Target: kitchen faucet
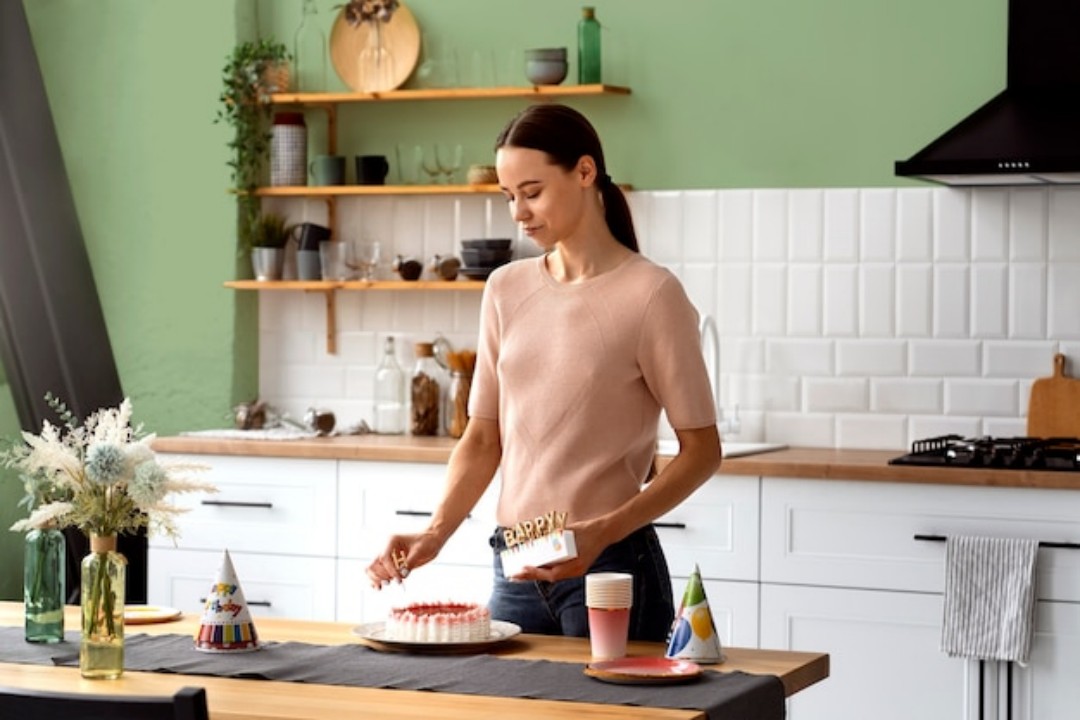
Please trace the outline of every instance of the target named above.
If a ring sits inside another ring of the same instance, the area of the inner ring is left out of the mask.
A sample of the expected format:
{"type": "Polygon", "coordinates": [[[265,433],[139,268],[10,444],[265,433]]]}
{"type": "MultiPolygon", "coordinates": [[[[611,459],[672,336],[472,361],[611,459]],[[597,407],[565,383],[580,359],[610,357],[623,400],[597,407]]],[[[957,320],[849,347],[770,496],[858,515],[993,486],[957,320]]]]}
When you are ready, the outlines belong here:
{"type": "Polygon", "coordinates": [[[718,329],[714,318],[710,315],[703,315],[699,327],[701,349],[704,355],[707,344],[711,344],[711,367],[709,355],[705,355],[707,368],[710,372],[710,377],[712,384],[712,396],[717,419],[717,427],[722,439],[727,435],[737,435],[741,430],[741,422],[739,418],[738,403],[733,406],[731,417],[726,417],[720,396],[720,359],[721,353],[718,329]]]}

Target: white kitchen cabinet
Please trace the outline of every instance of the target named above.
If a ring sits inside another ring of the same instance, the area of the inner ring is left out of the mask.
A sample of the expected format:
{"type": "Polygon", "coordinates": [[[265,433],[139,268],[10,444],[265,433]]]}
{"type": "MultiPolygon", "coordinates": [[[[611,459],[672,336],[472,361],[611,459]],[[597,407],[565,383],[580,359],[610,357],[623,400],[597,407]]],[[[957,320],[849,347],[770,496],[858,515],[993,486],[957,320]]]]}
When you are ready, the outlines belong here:
{"type": "Polygon", "coordinates": [[[673,577],[688,577],[697,565],[703,578],[754,582],[758,581],[759,539],[759,482],[757,477],[729,476],[714,476],[685,501],[655,522],[657,532],[673,577]]]}
{"type": "Polygon", "coordinates": [[[337,464],[335,460],[314,460],[225,456],[177,456],[161,455],[162,463],[187,462],[205,465],[210,469],[202,478],[218,487],[218,493],[191,493],[174,496],[175,504],[188,511],[179,517],[181,535],[175,544],[169,537],[156,536],[149,541],[152,548],[170,548],[241,551],[266,554],[322,556],[332,557],[335,553],[337,514],[336,510],[337,464]]]}
{"type": "MultiPolygon", "coordinates": [[[[341,557],[371,559],[381,552],[392,534],[418,532],[426,527],[443,494],[446,472],[446,465],[427,463],[342,461],[340,465],[338,493],[338,553],[341,557]]],[[[492,554],[489,539],[496,526],[494,510],[498,481],[496,477],[477,505],[444,547],[436,562],[487,567],[490,571],[492,554]]]]}
{"type": "Polygon", "coordinates": [[[938,651],[942,603],[940,595],[769,584],[763,584],[761,602],[762,648],[824,651],[830,654],[830,678],[788,699],[789,720],[867,720],[958,720],[969,717],[966,678],[969,665],[966,661],[951,659],[938,651]]]}
{"type": "MultiPolygon", "coordinates": [[[[939,651],[944,582],[944,543],[914,540],[916,534],[946,537],[958,534],[1033,538],[1046,541],[1080,542],[1080,492],[1053,490],[763,478],[762,483],[761,629],[762,647],[830,652],[830,680],[793,700],[791,718],[901,717],[978,719],[980,692],[983,700],[983,720],[1006,720],[1010,697],[1007,667],[988,662],[980,680],[979,662],[948,658],[939,651]]],[[[1032,661],[1028,668],[1013,667],[1012,719],[1051,720],[1073,716],[1079,699],[1069,670],[1080,660],[1080,550],[1045,548],[1040,549],[1037,594],[1040,599],[1032,661]]]]}
{"type": "MultiPolygon", "coordinates": [[[[1013,666],[1012,707],[1011,720],[1071,720],[1080,716],[1080,686],[1075,677],[1080,664],[1080,603],[1069,603],[1040,601],[1037,608],[1035,636],[1030,661],[1027,667],[1013,666]]],[[[1000,668],[999,704],[1003,709],[1008,701],[1007,668],[1000,668]]],[[[1007,720],[1008,714],[1003,711],[999,713],[999,720],[1007,720]]]]}
{"type": "MultiPolygon", "coordinates": [[[[306,557],[229,552],[250,613],[256,618],[264,617],[297,618],[330,621],[335,620],[335,561],[328,557],[306,557]]],[[[198,616],[202,611],[204,602],[216,579],[222,558],[221,551],[199,551],[156,548],[152,557],[152,570],[148,577],[148,598],[151,603],[175,608],[198,616]]]]}
{"type": "Polygon", "coordinates": [[[237,576],[253,615],[328,620],[335,618],[335,586],[337,461],[202,455],[182,456],[161,454],[159,458],[162,463],[185,462],[209,466],[204,478],[218,487],[218,494],[195,493],[177,496],[176,503],[190,511],[178,517],[180,536],[176,541],[160,535],[151,539],[148,551],[148,601],[196,613],[216,577],[225,550],[229,550],[237,576]]]}

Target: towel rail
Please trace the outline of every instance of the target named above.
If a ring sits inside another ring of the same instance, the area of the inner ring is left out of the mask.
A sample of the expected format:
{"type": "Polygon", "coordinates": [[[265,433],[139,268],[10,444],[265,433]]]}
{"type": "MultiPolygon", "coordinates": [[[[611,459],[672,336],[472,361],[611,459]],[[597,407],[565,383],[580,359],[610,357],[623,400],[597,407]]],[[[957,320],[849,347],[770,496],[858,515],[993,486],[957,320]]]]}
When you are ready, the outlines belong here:
{"type": "MultiPolygon", "coordinates": [[[[1080,543],[1040,541],[1038,546],[1041,548],[1080,549],[1080,543]]],[[[921,541],[944,542],[947,540],[947,536],[923,534],[914,534],[914,540],[921,541]]]]}

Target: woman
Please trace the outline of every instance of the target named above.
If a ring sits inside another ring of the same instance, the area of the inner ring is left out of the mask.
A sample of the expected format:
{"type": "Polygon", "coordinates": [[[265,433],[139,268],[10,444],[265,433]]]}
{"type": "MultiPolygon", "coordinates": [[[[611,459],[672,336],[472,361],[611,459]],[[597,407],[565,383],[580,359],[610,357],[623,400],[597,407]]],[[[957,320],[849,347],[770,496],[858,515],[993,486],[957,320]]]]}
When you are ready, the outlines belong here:
{"type": "Polygon", "coordinates": [[[713,474],[720,462],[720,446],[709,382],[700,350],[696,314],[675,275],[640,256],[626,197],[607,174],[601,143],[591,124],[577,111],[555,104],[530,106],[511,121],[496,140],[496,165],[500,186],[516,223],[546,253],[501,267],[489,276],[482,303],[477,363],[469,402],[470,420],[450,459],[446,492],[428,528],[420,534],[395,536],[366,572],[377,588],[432,560],[483,494],[498,468],[503,482],[497,508],[498,528],[493,536],[495,583],[489,606],[492,618],[517,623],[526,632],[586,636],[588,627],[583,575],[599,571],[631,572],[635,577],[630,639],[664,641],[674,616],[669,572],[651,522],[680,503],[713,474]],[[498,553],[504,548],[503,529],[552,511],[568,512],[567,527],[575,533],[577,558],[505,578],[498,553]],[[678,455],[650,482],[660,409],[664,409],[681,445],[678,455]]]}

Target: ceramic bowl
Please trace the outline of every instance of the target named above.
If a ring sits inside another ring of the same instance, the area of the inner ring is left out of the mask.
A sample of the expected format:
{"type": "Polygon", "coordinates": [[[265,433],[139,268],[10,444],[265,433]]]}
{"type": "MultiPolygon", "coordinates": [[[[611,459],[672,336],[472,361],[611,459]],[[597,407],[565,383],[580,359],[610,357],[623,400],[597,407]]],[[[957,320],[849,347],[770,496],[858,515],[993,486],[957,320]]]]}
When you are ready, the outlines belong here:
{"type": "Polygon", "coordinates": [[[462,248],[471,249],[499,249],[506,250],[511,249],[512,239],[508,238],[481,238],[479,239],[465,239],[461,240],[461,244],[462,248]]]}
{"type": "Polygon", "coordinates": [[[525,75],[528,81],[534,85],[558,85],[565,79],[568,71],[568,63],[564,60],[539,60],[527,59],[525,66],[525,75]]]}
{"type": "Polygon", "coordinates": [[[510,261],[512,254],[512,250],[463,248],[461,251],[461,258],[467,268],[485,268],[496,267],[510,261]]]}

